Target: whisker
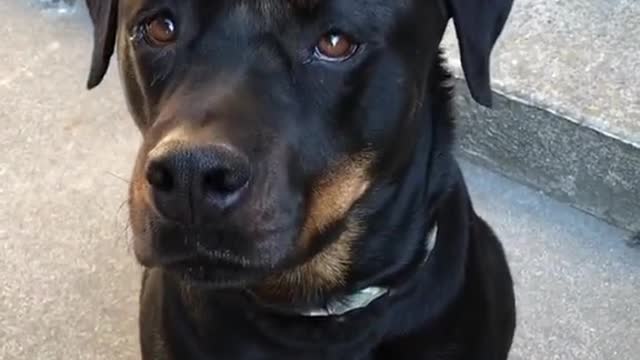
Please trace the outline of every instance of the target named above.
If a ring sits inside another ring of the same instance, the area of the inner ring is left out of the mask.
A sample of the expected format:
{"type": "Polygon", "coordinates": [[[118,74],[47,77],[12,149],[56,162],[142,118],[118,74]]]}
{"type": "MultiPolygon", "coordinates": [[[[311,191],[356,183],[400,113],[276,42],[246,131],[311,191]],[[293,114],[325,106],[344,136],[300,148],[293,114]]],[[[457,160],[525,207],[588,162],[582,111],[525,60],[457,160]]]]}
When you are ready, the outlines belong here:
{"type": "MultiPolygon", "coordinates": [[[[119,246],[123,238],[126,244],[130,243],[128,236],[128,230],[130,225],[128,221],[125,221],[124,226],[124,228],[117,237],[116,242],[119,246]]],[[[114,227],[118,228],[122,225],[121,224],[119,220],[121,219],[120,215],[122,210],[124,207],[128,202],[128,200],[125,200],[121,202],[121,203],[118,207],[118,208],[114,217],[114,227]]],[[[128,244],[127,247],[129,247],[128,244]]]]}
{"type": "Polygon", "coordinates": [[[130,184],[130,180],[127,179],[109,171],[106,171],[107,174],[111,176],[128,184],[130,184]]]}

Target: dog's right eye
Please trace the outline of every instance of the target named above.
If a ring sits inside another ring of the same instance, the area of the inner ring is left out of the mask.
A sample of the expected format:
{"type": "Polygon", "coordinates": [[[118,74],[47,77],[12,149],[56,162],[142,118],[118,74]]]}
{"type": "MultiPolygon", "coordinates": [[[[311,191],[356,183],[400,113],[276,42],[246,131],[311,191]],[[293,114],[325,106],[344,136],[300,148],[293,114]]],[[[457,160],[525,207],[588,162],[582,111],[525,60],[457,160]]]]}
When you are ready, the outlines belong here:
{"type": "Polygon", "coordinates": [[[322,36],[315,47],[314,52],[315,57],[324,61],[337,62],[345,61],[355,54],[359,47],[360,46],[347,35],[338,31],[332,31],[322,36]]]}
{"type": "Polygon", "coordinates": [[[158,47],[163,47],[175,42],[177,38],[177,30],[175,22],[172,18],[166,15],[158,15],[148,20],[144,25],[144,36],[146,40],[150,45],[158,47]]]}

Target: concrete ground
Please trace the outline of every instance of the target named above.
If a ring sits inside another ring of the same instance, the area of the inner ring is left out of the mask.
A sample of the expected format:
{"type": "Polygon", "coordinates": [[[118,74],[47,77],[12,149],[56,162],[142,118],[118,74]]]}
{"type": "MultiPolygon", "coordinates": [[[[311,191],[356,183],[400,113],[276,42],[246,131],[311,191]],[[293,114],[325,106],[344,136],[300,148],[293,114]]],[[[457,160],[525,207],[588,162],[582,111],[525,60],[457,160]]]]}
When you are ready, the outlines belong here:
{"type": "MultiPolygon", "coordinates": [[[[128,176],[139,138],[126,112],[113,70],[102,87],[88,93],[84,89],[91,39],[87,21],[79,16],[61,17],[41,13],[24,1],[0,1],[0,36],[4,41],[0,55],[0,224],[0,359],[137,359],[136,316],[139,269],[134,263],[127,235],[125,201],[128,176]]],[[[640,251],[627,248],[621,240],[628,234],[522,186],[469,163],[463,164],[478,211],[492,224],[504,242],[513,269],[518,295],[519,322],[512,360],[580,359],[634,360],[640,352],[640,251]]]]}

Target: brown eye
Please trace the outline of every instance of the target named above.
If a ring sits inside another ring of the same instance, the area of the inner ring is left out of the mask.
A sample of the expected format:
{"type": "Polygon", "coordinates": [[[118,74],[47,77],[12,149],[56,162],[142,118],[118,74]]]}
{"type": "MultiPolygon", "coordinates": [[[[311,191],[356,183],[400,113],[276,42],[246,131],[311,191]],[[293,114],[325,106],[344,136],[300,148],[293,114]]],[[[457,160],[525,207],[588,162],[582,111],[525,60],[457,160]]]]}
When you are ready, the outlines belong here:
{"type": "Polygon", "coordinates": [[[177,35],[176,27],[174,21],[170,17],[164,16],[158,16],[153,18],[146,23],[145,30],[145,34],[146,38],[151,45],[158,46],[165,46],[175,42],[177,35]]]}
{"type": "Polygon", "coordinates": [[[351,38],[344,34],[332,32],[327,34],[322,37],[316,46],[315,50],[316,56],[323,60],[332,61],[342,61],[346,60],[353,55],[358,48],[358,45],[353,42],[351,38]]]}

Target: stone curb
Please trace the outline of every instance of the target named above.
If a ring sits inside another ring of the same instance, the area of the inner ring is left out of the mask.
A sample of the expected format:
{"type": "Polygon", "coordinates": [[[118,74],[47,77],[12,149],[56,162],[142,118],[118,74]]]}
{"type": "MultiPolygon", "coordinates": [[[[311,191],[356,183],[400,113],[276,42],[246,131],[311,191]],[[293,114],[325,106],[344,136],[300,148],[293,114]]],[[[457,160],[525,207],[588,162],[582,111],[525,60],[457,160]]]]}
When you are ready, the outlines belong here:
{"type": "MultiPolygon", "coordinates": [[[[456,93],[455,98],[458,126],[458,141],[463,156],[521,182],[541,190],[551,196],[617,226],[640,234],[640,147],[611,136],[562,116],[551,110],[528,104],[504,94],[494,93],[494,109],[486,109],[476,104],[471,98],[464,80],[455,79],[456,93]]],[[[640,244],[637,236],[630,243],[640,244]]]]}

